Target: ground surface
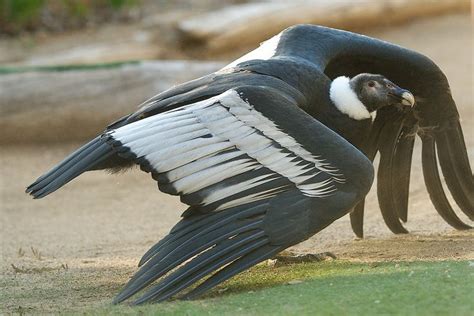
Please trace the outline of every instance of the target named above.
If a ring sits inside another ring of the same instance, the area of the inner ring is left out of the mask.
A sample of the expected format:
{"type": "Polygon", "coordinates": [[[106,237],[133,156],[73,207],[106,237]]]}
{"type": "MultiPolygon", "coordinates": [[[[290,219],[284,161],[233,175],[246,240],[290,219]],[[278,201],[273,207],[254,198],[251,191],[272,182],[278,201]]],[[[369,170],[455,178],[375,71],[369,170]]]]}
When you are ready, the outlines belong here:
{"type": "MultiPolygon", "coordinates": [[[[75,311],[94,307],[105,308],[113,296],[136,269],[137,260],[149,247],[166,234],[185,208],[176,198],[159,193],[154,182],[146,175],[136,170],[123,175],[111,176],[104,173],[87,174],[46,199],[34,201],[23,193],[25,186],[75,148],[77,144],[62,145],[43,145],[23,147],[3,147],[1,154],[1,232],[0,291],[8,291],[8,295],[0,295],[0,305],[3,311],[33,311],[42,312],[75,311]]],[[[395,261],[418,261],[460,260],[466,264],[474,258],[474,233],[454,231],[437,215],[424,188],[421,170],[419,147],[415,152],[413,165],[408,228],[412,234],[403,236],[393,236],[384,225],[376,203],[374,192],[369,193],[364,240],[354,240],[347,217],[341,219],[322,232],[295,248],[302,252],[332,251],[341,259],[366,262],[395,261]]],[[[460,112],[472,166],[474,154],[474,109],[472,71],[472,34],[469,15],[459,15],[422,21],[394,29],[373,31],[371,35],[391,41],[427,54],[445,71],[460,112]]]]}

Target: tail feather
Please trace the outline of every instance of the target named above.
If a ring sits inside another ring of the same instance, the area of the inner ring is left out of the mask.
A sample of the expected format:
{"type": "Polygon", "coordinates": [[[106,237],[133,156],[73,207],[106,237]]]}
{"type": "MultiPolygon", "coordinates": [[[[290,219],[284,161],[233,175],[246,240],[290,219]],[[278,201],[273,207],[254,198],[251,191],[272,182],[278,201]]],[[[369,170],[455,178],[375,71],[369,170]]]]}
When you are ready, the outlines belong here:
{"type": "Polygon", "coordinates": [[[102,137],[98,136],[71,154],[56,166],[40,177],[26,189],[26,193],[28,193],[36,199],[41,198],[55,191],[70,181],[84,172],[92,169],[98,164],[109,158],[115,154],[113,149],[102,137]]]}

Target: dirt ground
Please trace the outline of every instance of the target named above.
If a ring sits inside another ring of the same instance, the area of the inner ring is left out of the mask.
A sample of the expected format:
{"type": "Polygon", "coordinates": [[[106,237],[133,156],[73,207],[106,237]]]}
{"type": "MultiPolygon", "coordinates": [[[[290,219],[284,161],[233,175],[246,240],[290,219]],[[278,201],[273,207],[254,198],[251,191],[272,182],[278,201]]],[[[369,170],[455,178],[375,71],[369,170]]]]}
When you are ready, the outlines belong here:
{"type": "MultiPolygon", "coordinates": [[[[152,179],[138,170],[115,176],[99,172],[85,174],[56,193],[41,200],[33,200],[22,192],[29,183],[61,159],[79,144],[45,145],[1,148],[1,235],[0,286],[4,299],[0,299],[5,311],[33,311],[52,312],[106,304],[136,269],[136,264],[143,253],[153,244],[166,234],[185,208],[177,198],[160,193],[152,179]]],[[[419,146],[415,150],[413,165],[408,228],[411,235],[394,236],[383,223],[373,189],[368,197],[364,240],[355,240],[347,216],[339,220],[322,232],[294,248],[302,252],[333,251],[339,258],[360,261],[474,259],[474,231],[456,232],[440,218],[429,200],[423,182],[419,146]]],[[[472,35],[470,15],[455,15],[420,21],[396,28],[371,31],[370,35],[400,44],[428,55],[445,71],[460,112],[472,166],[474,163],[474,132],[472,35]]]]}

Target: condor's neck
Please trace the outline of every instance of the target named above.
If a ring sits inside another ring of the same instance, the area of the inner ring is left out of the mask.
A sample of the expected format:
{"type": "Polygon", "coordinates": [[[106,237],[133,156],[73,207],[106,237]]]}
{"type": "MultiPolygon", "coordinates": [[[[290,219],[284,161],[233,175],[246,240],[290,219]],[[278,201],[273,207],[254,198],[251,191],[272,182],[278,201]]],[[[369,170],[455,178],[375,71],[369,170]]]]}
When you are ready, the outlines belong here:
{"type": "Polygon", "coordinates": [[[351,77],[356,74],[364,72],[379,73],[389,75],[391,80],[402,86],[405,81],[415,88],[421,88],[426,87],[420,77],[434,81],[438,84],[447,86],[447,81],[439,68],[427,57],[418,53],[390,43],[350,32],[313,25],[298,25],[284,31],[280,36],[280,42],[276,50],[276,56],[292,56],[307,60],[328,75],[331,79],[343,75],[351,77]]]}
{"type": "Polygon", "coordinates": [[[415,96],[417,103],[414,109],[421,125],[430,126],[447,119],[457,119],[459,115],[454,101],[451,95],[449,85],[446,77],[436,64],[427,57],[421,54],[387,42],[348,32],[324,27],[309,25],[301,25],[286,30],[281,36],[281,40],[277,50],[277,56],[294,56],[308,61],[331,79],[341,76],[347,76],[351,77],[362,72],[378,73],[383,75],[399,85],[411,91],[415,96]]]}

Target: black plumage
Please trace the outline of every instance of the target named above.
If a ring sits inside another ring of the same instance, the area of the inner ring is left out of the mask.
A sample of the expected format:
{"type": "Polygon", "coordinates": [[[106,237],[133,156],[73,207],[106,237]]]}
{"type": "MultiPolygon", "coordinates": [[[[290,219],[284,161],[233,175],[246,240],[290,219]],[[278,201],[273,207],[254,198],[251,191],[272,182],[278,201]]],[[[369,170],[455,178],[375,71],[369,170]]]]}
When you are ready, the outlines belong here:
{"type": "Polygon", "coordinates": [[[363,200],[372,183],[374,173],[370,161],[380,152],[381,162],[378,172],[378,194],[383,217],[389,228],[396,233],[407,232],[400,221],[406,222],[411,158],[415,132],[422,130],[424,174],[428,190],[437,210],[447,222],[459,229],[469,228],[455,214],[445,196],[437,170],[436,147],[449,189],[464,212],[473,218],[473,180],[457,112],[446,78],[436,65],[425,56],[398,46],[356,34],[312,25],[300,25],[289,28],[273,39],[270,55],[261,47],[261,57],[250,57],[214,73],[172,88],[146,101],[139,110],[109,125],[101,135],[82,147],[26,189],[36,198],[44,197],[85,171],[108,168],[117,169],[136,163],[158,181],[160,190],[177,195],[189,206],[182,219],[167,236],[150,249],[140,261],[141,268],[114,301],[120,303],[159,279],[136,303],[163,301],[182,292],[182,297],[192,298],[245,269],[313,235],[353,209],[351,223],[357,235],[363,235],[363,200]],[[343,75],[352,77],[367,72],[382,75],[412,92],[418,101],[414,107],[401,109],[386,105],[378,110],[376,119],[353,119],[335,107],[329,93],[333,79],[343,75]],[[197,283],[197,287],[186,293],[187,288],[197,283]]]}

